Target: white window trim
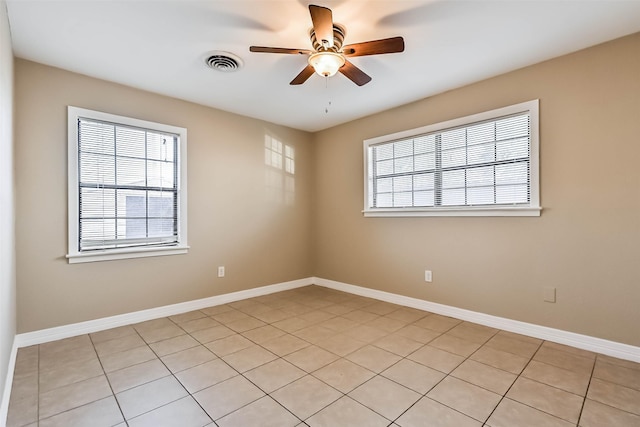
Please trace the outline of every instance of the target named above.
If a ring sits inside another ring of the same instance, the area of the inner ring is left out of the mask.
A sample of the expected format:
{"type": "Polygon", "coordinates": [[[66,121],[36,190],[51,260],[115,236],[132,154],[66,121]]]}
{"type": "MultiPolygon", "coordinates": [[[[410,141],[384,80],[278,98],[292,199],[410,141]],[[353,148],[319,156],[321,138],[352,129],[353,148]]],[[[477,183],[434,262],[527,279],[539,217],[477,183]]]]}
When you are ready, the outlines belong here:
{"type": "Polygon", "coordinates": [[[364,159],[364,206],[363,213],[365,217],[417,217],[440,216],[540,216],[541,212],[539,185],[539,99],[521,103],[426,126],[368,139],[363,141],[364,159]],[[529,165],[530,181],[530,206],[482,206],[440,207],[435,208],[423,207],[371,208],[369,198],[369,151],[370,146],[439,131],[505,116],[529,111],[530,117],[530,161],[529,165]]]}
{"type": "Polygon", "coordinates": [[[147,121],[91,110],[76,107],[68,106],[68,253],[66,257],[69,263],[79,263],[168,255],[186,254],[189,248],[187,240],[187,129],[179,127],[147,121]],[[179,207],[178,226],[178,244],[164,247],[146,247],[106,249],[82,253],[78,249],[79,223],[78,188],[78,130],[77,121],[79,117],[88,118],[176,134],[180,135],[178,169],[178,203],[179,207]]]}

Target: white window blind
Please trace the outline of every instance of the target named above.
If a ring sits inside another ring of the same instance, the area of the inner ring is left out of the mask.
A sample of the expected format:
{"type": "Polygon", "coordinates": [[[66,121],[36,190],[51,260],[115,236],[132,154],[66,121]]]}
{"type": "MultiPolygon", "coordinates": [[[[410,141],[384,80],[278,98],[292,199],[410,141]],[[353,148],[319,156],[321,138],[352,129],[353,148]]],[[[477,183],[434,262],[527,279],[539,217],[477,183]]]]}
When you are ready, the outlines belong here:
{"type": "Polygon", "coordinates": [[[76,114],[69,118],[75,144],[70,144],[70,149],[76,150],[70,158],[70,168],[76,166],[76,173],[70,173],[70,196],[76,200],[70,200],[70,256],[96,253],[136,251],[142,249],[156,249],[169,248],[185,245],[181,233],[184,229],[181,207],[185,206],[181,201],[181,148],[183,133],[177,128],[178,132],[166,131],[167,125],[144,127],[152,123],[78,109],[76,114]],[[77,223],[72,225],[72,217],[77,223]]]}
{"type": "Polygon", "coordinates": [[[433,214],[459,212],[490,214],[491,210],[504,209],[537,208],[538,202],[537,173],[537,102],[531,102],[415,130],[373,140],[365,141],[366,195],[365,213],[377,213],[408,212],[433,214]]]}

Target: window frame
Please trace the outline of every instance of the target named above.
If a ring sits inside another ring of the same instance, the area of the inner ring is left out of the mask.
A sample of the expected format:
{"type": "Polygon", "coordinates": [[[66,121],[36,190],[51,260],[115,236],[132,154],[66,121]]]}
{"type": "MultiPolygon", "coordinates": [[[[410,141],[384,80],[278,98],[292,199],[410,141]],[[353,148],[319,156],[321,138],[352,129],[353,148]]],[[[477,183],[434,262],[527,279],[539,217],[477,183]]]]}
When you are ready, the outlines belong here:
{"type": "Polygon", "coordinates": [[[67,112],[68,122],[68,252],[66,256],[68,263],[80,263],[146,257],[185,254],[188,252],[187,231],[187,129],[180,127],[143,120],[72,106],[68,106],[67,112]],[[78,122],[79,118],[108,122],[120,125],[140,128],[152,131],[175,134],[179,136],[177,155],[177,210],[178,227],[177,234],[177,243],[165,246],[158,246],[96,249],[89,251],[80,251],[78,242],[79,236],[79,221],[80,217],[78,164],[79,160],[78,145],[78,122]]]}
{"type": "Polygon", "coordinates": [[[540,204],[539,173],[539,100],[535,99],[517,104],[421,127],[363,140],[364,168],[364,208],[362,212],[365,217],[418,217],[441,216],[540,216],[542,208],[540,204]],[[372,207],[372,202],[369,198],[373,181],[371,163],[371,146],[403,140],[447,130],[453,128],[470,126],[476,123],[496,120],[502,117],[519,114],[528,112],[530,117],[530,142],[529,173],[530,197],[529,204],[525,206],[491,205],[467,206],[410,207],[392,207],[378,208],[372,207]]]}

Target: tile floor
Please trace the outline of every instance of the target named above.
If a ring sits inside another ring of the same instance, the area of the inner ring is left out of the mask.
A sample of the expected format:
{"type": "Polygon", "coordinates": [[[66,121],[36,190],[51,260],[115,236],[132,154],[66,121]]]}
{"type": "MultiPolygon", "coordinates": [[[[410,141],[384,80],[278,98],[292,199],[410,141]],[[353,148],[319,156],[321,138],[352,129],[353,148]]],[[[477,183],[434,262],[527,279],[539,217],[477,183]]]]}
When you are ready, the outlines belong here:
{"type": "Polygon", "coordinates": [[[21,349],[18,353],[7,426],[181,426],[278,426],[368,426],[456,426],[524,427],[529,426],[640,426],[640,364],[633,363],[434,314],[314,286],[311,286],[21,349]]]}

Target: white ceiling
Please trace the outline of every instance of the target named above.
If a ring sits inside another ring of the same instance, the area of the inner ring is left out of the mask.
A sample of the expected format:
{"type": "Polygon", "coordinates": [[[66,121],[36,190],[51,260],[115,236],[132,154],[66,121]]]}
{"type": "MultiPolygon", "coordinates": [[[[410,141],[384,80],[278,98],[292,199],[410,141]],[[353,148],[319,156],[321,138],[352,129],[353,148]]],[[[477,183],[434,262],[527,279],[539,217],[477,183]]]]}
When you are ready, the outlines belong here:
{"type": "Polygon", "coordinates": [[[545,0],[448,0],[396,1],[328,0],[223,0],[193,1],[187,0],[127,1],[7,0],[14,54],[19,57],[99,78],[308,131],[316,131],[629,34],[640,31],[640,1],[592,0],[575,1],[545,0]],[[332,8],[334,21],[347,27],[346,44],[396,36],[404,36],[406,48],[404,53],[352,58],[352,62],[374,79],[360,88],[340,74],[327,80],[315,74],[302,86],[290,86],[289,82],[306,66],[305,56],[249,53],[249,45],[311,49],[308,33],[311,26],[308,3],[332,8]],[[214,50],[228,51],[242,57],[245,66],[233,73],[223,73],[206,67],[204,60],[214,50]]]}

